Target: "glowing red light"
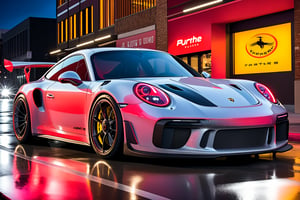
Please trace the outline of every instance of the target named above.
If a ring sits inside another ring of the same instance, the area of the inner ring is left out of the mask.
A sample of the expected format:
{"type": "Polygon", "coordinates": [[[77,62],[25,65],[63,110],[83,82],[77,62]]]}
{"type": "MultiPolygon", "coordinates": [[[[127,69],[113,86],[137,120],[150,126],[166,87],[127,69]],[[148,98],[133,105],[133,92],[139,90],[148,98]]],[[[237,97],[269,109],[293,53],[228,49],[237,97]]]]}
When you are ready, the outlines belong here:
{"type": "Polygon", "coordinates": [[[13,70],[13,66],[12,62],[6,59],[4,59],[4,67],[10,72],[14,71],[13,70]]]}
{"type": "Polygon", "coordinates": [[[170,101],[170,100],[166,93],[159,89],[149,84],[143,83],[139,83],[134,86],[134,91],[135,95],[143,101],[151,105],[162,107],[169,105],[170,101]]]}
{"type": "Polygon", "coordinates": [[[264,85],[259,83],[255,83],[255,86],[258,91],[267,99],[271,102],[273,103],[277,103],[277,100],[273,94],[270,90],[269,88],[268,88],[264,85]]]}

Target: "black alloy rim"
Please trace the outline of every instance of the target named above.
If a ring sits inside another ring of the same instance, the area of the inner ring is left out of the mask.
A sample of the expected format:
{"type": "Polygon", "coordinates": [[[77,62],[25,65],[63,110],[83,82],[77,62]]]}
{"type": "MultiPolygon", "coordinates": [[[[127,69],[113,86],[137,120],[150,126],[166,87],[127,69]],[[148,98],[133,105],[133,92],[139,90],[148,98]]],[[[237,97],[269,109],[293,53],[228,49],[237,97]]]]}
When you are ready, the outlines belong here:
{"type": "Polygon", "coordinates": [[[94,144],[97,148],[100,153],[105,155],[111,151],[116,139],[117,128],[116,123],[116,114],[114,109],[110,102],[106,100],[100,100],[96,105],[93,113],[92,132],[92,139],[94,144]]]}
{"type": "Polygon", "coordinates": [[[17,103],[16,104],[14,111],[14,126],[15,132],[18,138],[22,138],[26,134],[28,123],[28,112],[25,103],[23,99],[19,99],[17,103]]]}

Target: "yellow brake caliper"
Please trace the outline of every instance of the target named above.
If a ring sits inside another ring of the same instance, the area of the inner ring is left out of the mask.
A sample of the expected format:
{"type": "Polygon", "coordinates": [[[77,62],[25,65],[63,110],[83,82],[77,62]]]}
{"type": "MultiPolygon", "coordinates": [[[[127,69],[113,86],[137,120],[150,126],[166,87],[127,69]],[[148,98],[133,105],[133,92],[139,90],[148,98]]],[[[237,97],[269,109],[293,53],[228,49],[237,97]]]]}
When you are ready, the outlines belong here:
{"type": "MultiPolygon", "coordinates": [[[[100,122],[97,122],[97,129],[98,139],[101,145],[103,145],[102,136],[100,134],[102,130],[102,123],[100,122]]],[[[98,117],[99,121],[101,120],[101,109],[98,115],[98,117]]]]}

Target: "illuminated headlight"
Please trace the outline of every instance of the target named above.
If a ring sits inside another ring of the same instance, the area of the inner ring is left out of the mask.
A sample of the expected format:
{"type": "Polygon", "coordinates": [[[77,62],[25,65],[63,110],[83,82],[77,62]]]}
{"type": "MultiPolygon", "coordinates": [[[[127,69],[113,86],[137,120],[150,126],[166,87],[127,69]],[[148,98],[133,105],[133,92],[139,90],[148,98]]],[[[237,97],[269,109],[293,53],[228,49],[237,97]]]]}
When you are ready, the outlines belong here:
{"type": "Polygon", "coordinates": [[[137,83],[134,87],[134,91],[135,95],[143,101],[151,105],[160,107],[164,107],[169,105],[170,104],[170,100],[168,95],[165,92],[158,88],[149,84],[145,83],[137,83]]]}
{"type": "Polygon", "coordinates": [[[1,96],[5,97],[9,97],[10,93],[10,90],[6,88],[4,88],[3,90],[2,88],[1,96]]]}
{"type": "Polygon", "coordinates": [[[267,99],[271,102],[275,104],[277,103],[277,100],[269,88],[264,85],[259,83],[255,83],[255,86],[258,91],[267,99]]]}

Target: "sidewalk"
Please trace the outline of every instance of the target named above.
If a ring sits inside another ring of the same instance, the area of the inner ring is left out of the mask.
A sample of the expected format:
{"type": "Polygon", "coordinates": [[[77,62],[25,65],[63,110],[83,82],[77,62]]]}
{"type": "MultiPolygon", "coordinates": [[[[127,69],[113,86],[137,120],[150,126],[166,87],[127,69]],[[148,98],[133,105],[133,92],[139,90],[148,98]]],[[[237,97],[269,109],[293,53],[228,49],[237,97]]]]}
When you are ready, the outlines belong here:
{"type": "Polygon", "coordinates": [[[285,105],[286,110],[287,109],[289,116],[289,141],[295,141],[300,142],[300,113],[295,113],[294,110],[294,105],[285,105]]]}

